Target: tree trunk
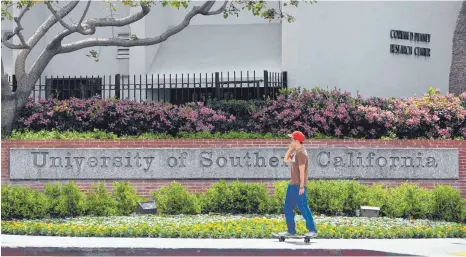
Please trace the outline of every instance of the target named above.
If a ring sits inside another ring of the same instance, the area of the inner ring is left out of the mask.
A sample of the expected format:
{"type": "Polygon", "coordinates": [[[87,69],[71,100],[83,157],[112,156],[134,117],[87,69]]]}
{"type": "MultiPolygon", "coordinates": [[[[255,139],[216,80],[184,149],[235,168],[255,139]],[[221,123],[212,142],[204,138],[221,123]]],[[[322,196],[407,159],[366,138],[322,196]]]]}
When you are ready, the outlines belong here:
{"type": "Polygon", "coordinates": [[[466,1],[463,1],[462,4],[457,21],[456,28],[454,32],[453,42],[452,59],[450,70],[449,87],[450,93],[458,94],[466,91],[466,1]]]}
{"type": "Polygon", "coordinates": [[[4,139],[11,135],[15,119],[18,112],[17,103],[18,103],[16,99],[12,94],[10,97],[6,96],[2,96],[1,101],[1,138],[4,139]]]}

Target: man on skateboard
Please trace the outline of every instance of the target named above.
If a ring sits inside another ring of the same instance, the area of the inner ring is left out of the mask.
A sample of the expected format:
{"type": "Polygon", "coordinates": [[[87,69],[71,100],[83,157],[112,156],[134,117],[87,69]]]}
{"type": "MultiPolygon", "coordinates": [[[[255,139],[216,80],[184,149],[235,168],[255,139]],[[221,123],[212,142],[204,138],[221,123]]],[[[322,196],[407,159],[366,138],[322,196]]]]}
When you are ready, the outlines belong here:
{"type": "Polygon", "coordinates": [[[285,156],[284,162],[291,163],[291,179],[287,189],[284,208],[285,217],[288,229],[288,231],[277,234],[284,237],[296,236],[296,226],[294,218],[295,215],[294,210],[297,205],[306,222],[306,226],[309,232],[303,236],[311,238],[317,237],[317,232],[311,211],[307,202],[307,190],[306,186],[308,178],[308,164],[309,160],[307,152],[303,145],[305,138],[304,134],[298,131],[296,131],[289,135],[292,141],[285,156]]]}

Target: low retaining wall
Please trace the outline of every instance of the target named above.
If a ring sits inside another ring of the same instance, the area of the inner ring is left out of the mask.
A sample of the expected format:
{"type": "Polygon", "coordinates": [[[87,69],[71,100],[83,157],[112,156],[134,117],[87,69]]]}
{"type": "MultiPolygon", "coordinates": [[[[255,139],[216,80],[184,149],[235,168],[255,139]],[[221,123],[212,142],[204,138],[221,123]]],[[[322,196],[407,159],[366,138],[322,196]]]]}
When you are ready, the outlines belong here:
{"type": "MultiPolygon", "coordinates": [[[[25,185],[43,190],[43,185],[57,181],[66,182],[73,179],[83,190],[90,189],[92,183],[103,180],[110,190],[113,181],[128,180],[136,189],[139,194],[147,196],[153,191],[175,180],[187,186],[192,192],[202,192],[220,179],[264,183],[272,191],[274,182],[288,179],[289,169],[282,159],[289,141],[276,139],[245,140],[241,139],[224,140],[202,139],[195,140],[179,139],[171,140],[39,140],[35,141],[15,140],[2,140],[2,161],[1,168],[2,184],[25,185]]],[[[437,184],[448,184],[461,190],[462,196],[466,197],[466,142],[449,140],[311,140],[305,144],[310,156],[310,179],[356,179],[365,184],[381,183],[394,186],[407,181],[429,188],[437,184]]]]}

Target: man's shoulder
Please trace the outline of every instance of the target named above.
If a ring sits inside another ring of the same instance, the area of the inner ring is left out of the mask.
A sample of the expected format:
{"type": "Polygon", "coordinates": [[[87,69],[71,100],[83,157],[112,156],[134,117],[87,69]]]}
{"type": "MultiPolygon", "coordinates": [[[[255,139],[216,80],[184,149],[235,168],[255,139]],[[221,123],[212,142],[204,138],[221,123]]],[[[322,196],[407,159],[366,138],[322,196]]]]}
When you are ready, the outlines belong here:
{"type": "Polygon", "coordinates": [[[298,158],[308,158],[308,154],[306,150],[305,149],[301,149],[303,150],[297,151],[296,156],[298,158]]]}
{"type": "Polygon", "coordinates": [[[301,155],[303,155],[307,156],[308,154],[306,149],[303,148],[299,150],[299,152],[298,150],[296,154],[299,155],[303,156],[301,155]]]}

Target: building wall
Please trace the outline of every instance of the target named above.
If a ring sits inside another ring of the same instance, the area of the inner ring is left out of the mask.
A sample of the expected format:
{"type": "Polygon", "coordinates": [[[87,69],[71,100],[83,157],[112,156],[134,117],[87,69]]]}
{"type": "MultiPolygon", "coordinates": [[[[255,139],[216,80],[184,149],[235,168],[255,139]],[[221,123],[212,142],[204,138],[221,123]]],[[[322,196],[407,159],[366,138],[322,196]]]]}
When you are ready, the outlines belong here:
{"type": "MultiPolygon", "coordinates": [[[[282,7],[296,17],[295,23],[275,20],[270,22],[245,10],[238,17],[206,16],[199,15],[193,18],[189,27],[160,45],[130,48],[130,59],[117,59],[117,47],[98,47],[85,49],[69,54],[56,56],[44,72],[42,76],[63,76],[131,74],[188,73],[226,71],[240,71],[266,69],[271,71],[280,70],[288,71],[289,86],[340,88],[354,93],[359,92],[364,96],[403,97],[425,93],[430,86],[440,88],[442,92],[447,92],[453,33],[461,1],[320,1],[315,4],[301,3],[299,8],[282,7]],[[428,58],[390,54],[390,44],[398,44],[431,48],[432,57],[428,58]],[[429,44],[390,39],[390,33],[392,29],[432,34],[429,44]],[[99,52],[99,63],[88,57],[90,49],[99,52]]],[[[200,1],[194,1],[189,8],[177,10],[159,5],[154,7],[148,16],[134,24],[120,28],[99,28],[96,37],[112,37],[122,33],[131,33],[141,38],[158,36],[167,29],[180,23],[193,4],[200,5],[200,1]]],[[[37,4],[24,18],[24,36],[29,37],[50,14],[44,4],[37,4]]],[[[28,63],[29,67],[45,46],[62,28],[57,22],[31,54],[28,63]]],[[[87,18],[110,16],[110,11],[104,7],[106,2],[93,2],[87,18]]],[[[126,16],[139,9],[125,7],[115,1],[117,10],[113,17],[126,16]]],[[[65,20],[69,22],[78,20],[86,4],[82,3],[65,20]]],[[[66,39],[65,44],[89,37],[76,34],[66,39]]],[[[2,22],[2,31],[12,29],[14,24],[10,22],[2,22]]],[[[12,73],[12,60],[5,64],[8,73],[12,73]]],[[[11,55],[13,61],[19,50],[14,50],[11,55]]],[[[278,1],[268,3],[273,7],[278,7],[278,1]]],[[[2,49],[2,55],[9,56],[8,50],[2,49]]],[[[60,1],[58,5],[63,6],[67,2],[60,1]]]]}
{"type": "Polygon", "coordinates": [[[441,92],[447,92],[449,79],[453,34],[461,2],[457,1],[366,1],[362,2],[352,1],[323,1],[316,4],[303,4],[297,9],[286,8],[295,15],[297,21],[293,24],[283,23],[283,42],[282,46],[283,68],[288,71],[290,86],[340,88],[354,93],[358,92],[364,96],[408,97],[414,94],[424,94],[430,86],[441,89],[441,92]],[[391,54],[389,50],[390,44],[397,44],[431,48],[431,58],[396,55],[391,54]],[[390,35],[391,29],[431,34],[431,43],[415,43],[404,40],[391,40],[390,35]]]}
{"type": "MultiPolygon", "coordinates": [[[[277,139],[245,140],[238,139],[224,140],[201,139],[197,140],[180,140],[174,139],[172,140],[52,140],[34,141],[12,140],[2,140],[1,161],[1,172],[2,184],[10,184],[30,186],[42,190],[45,184],[57,182],[54,180],[9,180],[9,149],[12,148],[255,148],[286,147],[290,141],[277,139]]],[[[427,188],[431,188],[438,184],[448,184],[460,190],[463,197],[466,197],[466,144],[464,141],[452,140],[395,140],[391,141],[385,140],[311,140],[304,146],[308,148],[328,147],[349,148],[457,148],[459,155],[459,180],[413,180],[408,182],[416,183],[427,188]]],[[[169,184],[172,180],[131,180],[130,182],[136,189],[139,194],[149,197],[151,192],[169,184]]],[[[202,192],[208,189],[217,180],[178,180],[192,192],[202,192]]],[[[396,180],[360,180],[365,184],[383,184],[391,186],[397,185],[406,181],[396,180]]],[[[81,189],[88,190],[96,180],[77,180],[76,183],[81,189]]],[[[244,180],[245,182],[264,183],[269,190],[273,190],[273,186],[274,180],[244,180]]],[[[111,190],[113,180],[105,180],[106,187],[111,190]]],[[[65,183],[68,181],[59,181],[65,183]]]]}

